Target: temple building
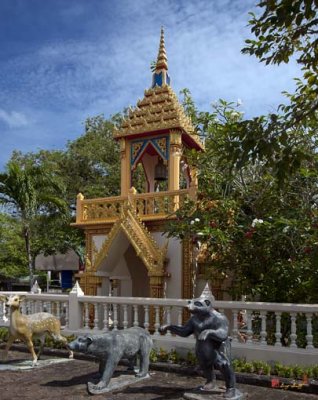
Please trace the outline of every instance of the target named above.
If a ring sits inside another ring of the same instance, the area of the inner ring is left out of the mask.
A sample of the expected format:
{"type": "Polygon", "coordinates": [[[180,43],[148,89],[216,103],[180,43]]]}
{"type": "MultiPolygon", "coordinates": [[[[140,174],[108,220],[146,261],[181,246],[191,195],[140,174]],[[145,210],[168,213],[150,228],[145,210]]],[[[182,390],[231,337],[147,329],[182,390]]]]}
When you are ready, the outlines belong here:
{"type": "Polygon", "coordinates": [[[77,209],[75,226],[84,230],[86,239],[86,270],[79,275],[81,287],[87,295],[107,295],[162,298],[191,298],[202,291],[205,281],[199,282],[195,274],[195,261],[192,242],[169,238],[163,234],[168,220],[174,218],[174,213],[187,198],[196,199],[197,181],[196,171],[188,166],[184,154],[186,149],[203,150],[203,145],[195,131],[191,121],[186,115],[175,93],[170,85],[170,81],[163,29],[162,28],[158,55],[152,78],[151,87],[145,91],[143,99],[138,101],[135,108],[130,109],[120,128],[114,131],[114,138],[120,145],[121,179],[121,195],[115,197],[87,199],[80,193],[77,197],[77,209]],[[138,169],[142,171],[145,177],[142,189],[137,191],[134,186],[134,175],[138,169]]]}

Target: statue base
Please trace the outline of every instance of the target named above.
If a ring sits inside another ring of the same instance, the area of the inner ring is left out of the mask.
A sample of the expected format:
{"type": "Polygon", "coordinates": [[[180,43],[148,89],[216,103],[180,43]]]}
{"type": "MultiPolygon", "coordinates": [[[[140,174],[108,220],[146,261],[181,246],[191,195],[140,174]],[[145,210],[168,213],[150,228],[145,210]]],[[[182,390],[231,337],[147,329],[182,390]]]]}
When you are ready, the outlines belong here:
{"type": "Polygon", "coordinates": [[[149,374],[143,377],[139,377],[132,375],[122,375],[115,377],[113,377],[108,385],[109,386],[102,386],[97,383],[97,384],[90,382],[87,383],[87,389],[90,394],[98,394],[111,392],[123,389],[124,388],[135,384],[141,381],[150,377],[149,374]]]}
{"type": "Polygon", "coordinates": [[[246,396],[237,389],[232,390],[231,392],[226,393],[226,389],[216,387],[212,389],[207,391],[208,390],[203,390],[199,389],[195,391],[191,392],[185,392],[182,396],[187,400],[222,400],[226,399],[231,400],[243,400],[246,396]]]}
{"type": "Polygon", "coordinates": [[[29,360],[21,359],[15,360],[1,361],[0,364],[0,372],[3,371],[9,371],[7,370],[16,371],[31,370],[49,366],[52,365],[65,362],[72,361],[72,359],[56,358],[52,358],[54,359],[42,359],[38,360],[37,365],[33,366],[32,361],[33,360],[29,360]]]}

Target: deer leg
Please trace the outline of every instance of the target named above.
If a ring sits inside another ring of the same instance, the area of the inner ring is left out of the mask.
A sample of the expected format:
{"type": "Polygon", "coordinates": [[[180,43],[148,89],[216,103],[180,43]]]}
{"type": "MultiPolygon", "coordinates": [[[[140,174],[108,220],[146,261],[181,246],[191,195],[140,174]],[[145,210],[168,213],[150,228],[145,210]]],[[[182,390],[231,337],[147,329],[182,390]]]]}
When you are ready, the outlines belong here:
{"type": "Polygon", "coordinates": [[[26,338],[26,343],[29,350],[33,358],[32,366],[36,366],[37,364],[37,356],[34,350],[33,342],[32,342],[31,338],[26,338]]]}
{"type": "Polygon", "coordinates": [[[6,344],[3,354],[3,359],[5,362],[8,358],[8,352],[15,339],[15,337],[11,335],[10,335],[6,344]]]}
{"type": "Polygon", "coordinates": [[[45,341],[45,335],[43,335],[39,337],[40,342],[39,351],[38,349],[37,359],[39,359],[43,349],[45,341]]]}
{"type": "Polygon", "coordinates": [[[72,350],[69,347],[67,339],[65,337],[58,333],[50,333],[53,340],[56,341],[61,342],[64,346],[69,352],[69,358],[72,359],[74,358],[74,354],[72,350]]]}

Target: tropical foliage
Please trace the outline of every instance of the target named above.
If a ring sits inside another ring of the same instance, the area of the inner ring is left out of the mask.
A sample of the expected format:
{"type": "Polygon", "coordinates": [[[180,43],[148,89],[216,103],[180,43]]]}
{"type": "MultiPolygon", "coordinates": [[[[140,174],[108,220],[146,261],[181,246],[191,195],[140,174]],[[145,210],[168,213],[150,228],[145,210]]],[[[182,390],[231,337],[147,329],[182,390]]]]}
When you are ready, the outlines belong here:
{"type": "Polygon", "coordinates": [[[167,229],[170,236],[177,236],[181,239],[187,238],[193,241],[200,250],[200,260],[205,266],[205,276],[212,281],[219,280],[230,282],[230,291],[233,297],[239,299],[243,293],[251,298],[267,301],[314,302],[318,300],[316,288],[318,281],[317,265],[318,261],[318,199],[317,172],[314,151],[311,155],[311,162],[305,162],[282,184],[271,165],[262,161],[256,162],[252,156],[240,167],[230,161],[233,149],[232,136],[233,126],[241,123],[242,115],[240,103],[228,103],[222,99],[214,105],[212,113],[200,113],[195,108],[188,91],[183,91],[186,107],[205,139],[206,151],[202,153],[188,152],[188,162],[199,169],[199,190],[197,202],[188,201],[177,213],[177,221],[170,223],[167,229]]]}
{"type": "Polygon", "coordinates": [[[32,242],[33,224],[39,218],[58,213],[64,213],[66,210],[66,205],[60,194],[63,190],[61,182],[54,174],[50,174],[44,169],[28,162],[19,165],[16,161],[12,161],[7,164],[6,172],[0,174],[0,203],[6,206],[6,210],[20,222],[21,228],[21,233],[25,243],[25,248],[29,271],[30,285],[32,288],[33,282],[34,259],[32,256],[32,242]]]}
{"type": "Polygon", "coordinates": [[[25,265],[28,266],[30,278],[32,282],[35,259],[38,254],[48,255],[73,249],[83,261],[84,257],[83,251],[84,243],[83,233],[69,225],[74,221],[76,196],[80,191],[87,197],[109,196],[118,194],[120,187],[119,173],[120,169],[118,144],[113,140],[112,133],[113,127],[120,120],[120,116],[115,116],[109,120],[105,120],[101,115],[93,118],[88,118],[85,124],[85,132],[77,139],[68,143],[65,151],[53,151],[41,150],[36,153],[23,154],[19,152],[14,152],[5,172],[0,175],[0,201],[3,205],[7,221],[3,228],[3,239],[0,245],[7,246],[6,255],[10,249],[11,263],[4,264],[6,258],[0,256],[0,266],[5,276],[12,277],[25,274],[25,265]],[[14,225],[15,229],[8,233],[9,223],[14,225]],[[16,244],[11,252],[12,245],[10,241],[15,239],[16,244]],[[18,247],[22,239],[24,243],[24,248],[18,247]]]}
{"type": "Polygon", "coordinates": [[[199,169],[200,194],[196,203],[190,202],[177,213],[178,222],[168,227],[168,234],[191,238],[200,248],[200,255],[206,266],[206,276],[212,279],[230,280],[232,296],[239,298],[243,293],[252,298],[271,301],[301,301],[316,302],[318,241],[317,220],[318,216],[317,205],[317,111],[318,107],[317,64],[318,59],[317,46],[318,19],[317,14],[317,0],[265,0],[258,3],[261,11],[258,15],[251,14],[250,26],[255,38],[247,40],[243,53],[253,55],[266,64],[287,63],[292,57],[303,69],[303,79],[297,79],[296,93],[287,95],[288,103],[280,106],[277,112],[251,119],[243,119],[239,103],[228,103],[221,99],[210,112],[198,112],[188,91],[184,90],[184,105],[206,143],[206,152],[202,154],[188,153],[188,160],[199,169]]]}

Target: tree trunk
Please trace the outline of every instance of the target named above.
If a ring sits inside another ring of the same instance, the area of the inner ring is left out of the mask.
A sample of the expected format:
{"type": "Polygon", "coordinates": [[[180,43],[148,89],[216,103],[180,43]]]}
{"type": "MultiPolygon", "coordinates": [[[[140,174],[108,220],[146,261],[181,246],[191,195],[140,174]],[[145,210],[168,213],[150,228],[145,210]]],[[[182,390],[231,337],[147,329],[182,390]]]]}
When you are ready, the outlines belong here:
{"type": "Polygon", "coordinates": [[[28,262],[29,274],[30,292],[32,288],[34,281],[33,271],[33,267],[31,251],[30,234],[30,230],[28,226],[27,226],[25,227],[24,228],[24,236],[26,249],[28,262]]]}

